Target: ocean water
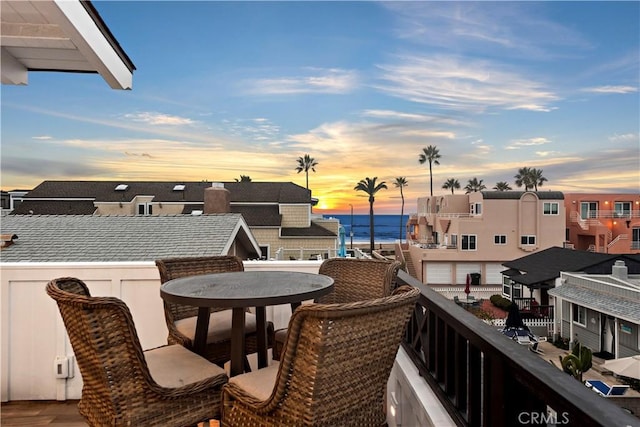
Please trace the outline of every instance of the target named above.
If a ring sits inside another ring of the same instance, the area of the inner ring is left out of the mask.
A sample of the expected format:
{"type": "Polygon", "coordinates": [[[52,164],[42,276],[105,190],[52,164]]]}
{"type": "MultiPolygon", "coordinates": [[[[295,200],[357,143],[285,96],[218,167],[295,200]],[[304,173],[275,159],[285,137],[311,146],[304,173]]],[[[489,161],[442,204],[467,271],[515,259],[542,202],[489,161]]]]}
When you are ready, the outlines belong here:
{"type": "MultiPolygon", "coordinates": [[[[397,241],[400,237],[401,215],[374,215],[374,231],[376,243],[388,243],[397,241]]],[[[369,214],[365,215],[353,215],[353,233],[354,231],[353,241],[359,243],[370,242],[370,233],[369,214]]],[[[334,218],[339,219],[340,223],[344,226],[346,233],[346,242],[349,243],[350,239],[351,224],[352,218],[350,214],[345,215],[324,215],[325,218],[334,218]]],[[[402,239],[405,239],[406,222],[408,221],[408,215],[404,215],[402,219],[402,239]]]]}

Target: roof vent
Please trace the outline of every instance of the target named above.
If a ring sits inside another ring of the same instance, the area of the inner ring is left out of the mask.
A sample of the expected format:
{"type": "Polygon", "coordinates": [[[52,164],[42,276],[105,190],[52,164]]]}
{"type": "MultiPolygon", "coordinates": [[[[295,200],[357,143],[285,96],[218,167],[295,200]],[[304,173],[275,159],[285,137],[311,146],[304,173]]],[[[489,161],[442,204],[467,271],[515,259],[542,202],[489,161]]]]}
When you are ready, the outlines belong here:
{"type": "Polygon", "coordinates": [[[185,185],[181,184],[177,184],[173,187],[173,191],[184,191],[185,187],[185,185]]]}
{"type": "Polygon", "coordinates": [[[115,191],[125,191],[127,190],[129,186],[126,184],[120,184],[115,187],[115,191]]]}
{"type": "Polygon", "coordinates": [[[1,240],[1,248],[5,248],[15,243],[14,240],[18,238],[19,237],[15,234],[2,234],[1,236],[0,234],[1,240]]]}

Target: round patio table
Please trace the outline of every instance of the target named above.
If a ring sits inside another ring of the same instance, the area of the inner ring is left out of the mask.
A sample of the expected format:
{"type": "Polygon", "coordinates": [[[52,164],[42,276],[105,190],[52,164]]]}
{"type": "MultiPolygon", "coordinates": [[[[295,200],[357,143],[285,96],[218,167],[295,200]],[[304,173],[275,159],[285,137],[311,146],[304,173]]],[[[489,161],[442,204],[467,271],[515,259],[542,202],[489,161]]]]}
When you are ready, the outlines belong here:
{"type": "Polygon", "coordinates": [[[309,273],[285,271],[244,271],[191,276],[171,280],[162,284],[160,289],[161,297],[168,302],[199,307],[194,340],[194,351],[202,355],[206,346],[207,334],[211,307],[228,307],[233,310],[232,321],[230,375],[234,376],[244,372],[245,326],[245,308],[256,307],[256,319],[258,355],[258,368],[267,367],[266,306],[291,303],[292,311],[303,301],[314,299],[333,291],[333,279],[324,275],[309,273]]]}

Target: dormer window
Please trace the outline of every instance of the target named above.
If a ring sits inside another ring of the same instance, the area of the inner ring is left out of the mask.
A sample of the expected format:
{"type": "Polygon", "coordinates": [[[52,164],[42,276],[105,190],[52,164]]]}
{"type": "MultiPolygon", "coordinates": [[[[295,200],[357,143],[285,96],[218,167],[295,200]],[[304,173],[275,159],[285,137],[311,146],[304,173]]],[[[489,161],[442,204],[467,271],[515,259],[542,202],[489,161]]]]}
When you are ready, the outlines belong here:
{"type": "Polygon", "coordinates": [[[126,184],[120,184],[115,187],[115,191],[125,191],[127,190],[129,186],[126,184]]]}
{"type": "Polygon", "coordinates": [[[173,191],[184,191],[185,187],[185,185],[181,184],[177,184],[173,187],[173,191]]]}

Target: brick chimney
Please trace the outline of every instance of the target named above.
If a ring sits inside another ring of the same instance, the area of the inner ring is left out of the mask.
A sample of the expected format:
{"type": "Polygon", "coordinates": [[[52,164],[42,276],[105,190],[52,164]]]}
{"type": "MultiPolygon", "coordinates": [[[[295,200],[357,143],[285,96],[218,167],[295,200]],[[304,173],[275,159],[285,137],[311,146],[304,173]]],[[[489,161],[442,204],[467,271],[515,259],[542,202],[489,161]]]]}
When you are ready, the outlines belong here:
{"type": "Polygon", "coordinates": [[[625,280],[629,279],[628,278],[628,268],[622,260],[617,260],[619,261],[615,261],[615,263],[612,267],[612,276],[618,279],[625,280]]]}
{"type": "Polygon", "coordinates": [[[230,213],[230,192],[225,188],[223,183],[212,183],[211,187],[205,188],[204,193],[204,214],[225,213],[230,213]]]}

